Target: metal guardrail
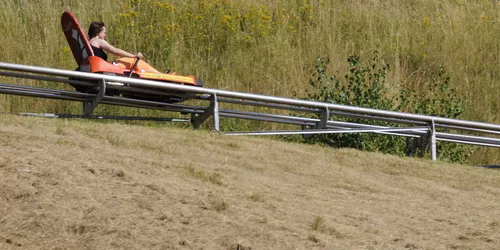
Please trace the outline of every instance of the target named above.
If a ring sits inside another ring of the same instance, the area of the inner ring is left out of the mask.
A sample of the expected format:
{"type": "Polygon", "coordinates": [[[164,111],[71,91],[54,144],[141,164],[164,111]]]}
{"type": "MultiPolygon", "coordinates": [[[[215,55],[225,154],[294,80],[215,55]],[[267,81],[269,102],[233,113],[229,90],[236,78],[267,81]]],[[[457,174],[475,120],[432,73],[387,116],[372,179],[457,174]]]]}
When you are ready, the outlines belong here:
{"type": "Polygon", "coordinates": [[[8,84],[0,84],[0,93],[83,102],[84,116],[89,117],[99,104],[104,104],[153,109],[191,114],[191,122],[196,129],[211,116],[215,132],[220,132],[220,117],[254,120],[290,124],[300,126],[301,130],[242,132],[232,132],[224,134],[231,135],[257,135],[300,134],[305,136],[313,134],[340,133],[362,133],[366,132],[400,136],[421,138],[425,141],[424,145],[430,145],[431,156],[434,161],[437,157],[436,148],[436,141],[443,141],[493,147],[500,147],[500,124],[487,123],[439,117],[334,104],[229,91],[205,88],[116,76],[80,72],[33,66],[5,63],[0,62],[0,76],[48,81],[52,82],[67,83],[89,86],[95,86],[98,92],[93,94],[8,84]],[[136,99],[104,95],[107,89],[123,90],[136,93],[171,96],[177,95],[208,102],[208,106],[198,106],[167,103],[151,100],[136,99]],[[287,110],[301,113],[310,117],[303,117],[288,115],[280,115],[269,113],[222,109],[218,107],[222,103],[227,103],[245,106],[263,107],[275,110],[287,110]],[[377,126],[366,123],[352,123],[330,120],[330,117],[351,117],[367,120],[383,121],[398,125],[397,127],[377,126]],[[461,133],[446,133],[435,131],[439,128],[463,132],[461,133]]]}

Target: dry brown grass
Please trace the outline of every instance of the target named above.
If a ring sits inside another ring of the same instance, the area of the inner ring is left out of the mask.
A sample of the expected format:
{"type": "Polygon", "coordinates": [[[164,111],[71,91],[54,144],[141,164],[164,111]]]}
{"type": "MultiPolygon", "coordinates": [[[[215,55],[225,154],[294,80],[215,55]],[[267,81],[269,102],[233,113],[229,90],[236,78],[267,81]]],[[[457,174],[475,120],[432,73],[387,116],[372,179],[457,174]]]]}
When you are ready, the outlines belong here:
{"type": "Polygon", "coordinates": [[[440,163],[357,151],[287,143],[258,138],[227,137],[203,131],[151,128],[118,124],[108,124],[20,117],[0,115],[0,249],[284,249],[496,249],[500,244],[500,171],[440,163]]]}

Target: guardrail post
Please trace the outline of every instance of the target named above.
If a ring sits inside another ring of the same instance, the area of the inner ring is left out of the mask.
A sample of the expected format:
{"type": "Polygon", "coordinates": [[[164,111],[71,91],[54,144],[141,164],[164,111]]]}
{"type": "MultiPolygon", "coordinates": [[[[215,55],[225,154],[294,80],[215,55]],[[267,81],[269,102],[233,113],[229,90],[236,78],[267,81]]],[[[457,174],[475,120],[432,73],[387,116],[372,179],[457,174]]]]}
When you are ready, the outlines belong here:
{"type": "Polygon", "coordinates": [[[213,114],[214,130],[214,131],[218,132],[220,131],[219,114],[219,110],[218,106],[217,95],[214,93],[212,96],[211,100],[211,104],[213,111],[212,110],[213,114]]]}
{"type": "Polygon", "coordinates": [[[317,124],[316,127],[318,129],[325,129],[327,128],[327,124],[329,117],[329,111],[328,107],[325,107],[322,111],[320,120],[317,124]]]}
{"type": "Polygon", "coordinates": [[[219,117],[219,111],[217,98],[216,94],[212,94],[210,98],[210,105],[204,111],[204,113],[200,114],[192,114],[191,118],[191,122],[194,128],[198,130],[199,127],[208,117],[213,116],[214,130],[214,131],[219,132],[220,128],[219,117]]]}
{"type": "Polygon", "coordinates": [[[430,125],[430,142],[431,158],[434,162],[437,158],[436,141],[436,135],[435,124],[434,120],[432,120],[430,125]]]}
{"type": "Polygon", "coordinates": [[[89,101],[83,102],[83,110],[84,116],[88,116],[92,113],[103,98],[105,94],[106,90],[106,83],[104,79],[103,79],[98,82],[99,89],[98,87],[98,91],[99,90],[96,94],[95,98],[89,101]]]}
{"type": "MultiPolygon", "coordinates": [[[[329,117],[329,111],[328,107],[326,107],[321,111],[320,121],[318,121],[314,127],[302,125],[302,130],[305,130],[313,128],[318,129],[325,129],[327,128],[327,124],[329,117]]],[[[303,139],[307,140],[308,139],[309,139],[314,135],[310,134],[302,134],[303,139]]]]}

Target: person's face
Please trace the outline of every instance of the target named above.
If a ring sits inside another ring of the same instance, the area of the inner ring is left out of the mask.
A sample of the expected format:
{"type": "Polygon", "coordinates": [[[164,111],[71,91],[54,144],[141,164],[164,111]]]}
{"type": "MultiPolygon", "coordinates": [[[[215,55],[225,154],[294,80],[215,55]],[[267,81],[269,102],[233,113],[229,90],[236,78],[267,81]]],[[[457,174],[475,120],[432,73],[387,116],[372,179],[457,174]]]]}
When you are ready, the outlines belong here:
{"type": "Polygon", "coordinates": [[[106,35],[106,27],[102,27],[102,29],[98,34],[98,38],[103,39],[105,39],[106,35]]]}

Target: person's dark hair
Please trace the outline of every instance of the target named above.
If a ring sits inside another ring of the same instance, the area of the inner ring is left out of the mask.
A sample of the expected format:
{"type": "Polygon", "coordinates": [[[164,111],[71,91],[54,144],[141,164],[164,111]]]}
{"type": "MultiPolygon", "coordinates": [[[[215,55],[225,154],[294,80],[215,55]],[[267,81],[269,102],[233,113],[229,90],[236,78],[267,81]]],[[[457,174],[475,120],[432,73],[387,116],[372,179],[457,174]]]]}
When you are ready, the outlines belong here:
{"type": "Polygon", "coordinates": [[[106,25],[101,21],[94,21],[90,24],[88,32],[89,39],[94,37],[98,35],[103,29],[103,27],[106,25]]]}

